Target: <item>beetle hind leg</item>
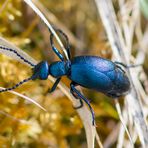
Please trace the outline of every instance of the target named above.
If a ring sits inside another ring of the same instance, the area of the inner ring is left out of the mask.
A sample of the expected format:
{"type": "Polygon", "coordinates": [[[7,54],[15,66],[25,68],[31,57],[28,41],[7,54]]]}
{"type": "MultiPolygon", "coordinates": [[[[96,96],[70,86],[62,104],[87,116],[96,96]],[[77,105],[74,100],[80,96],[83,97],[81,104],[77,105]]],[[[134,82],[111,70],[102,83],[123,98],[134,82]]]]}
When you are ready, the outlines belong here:
{"type": "MultiPolygon", "coordinates": [[[[87,104],[91,112],[92,118],[92,124],[95,125],[95,115],[93,110],[91,106],[89,101],[86,99],[88,98],[86,98],[75,88],[75,84],[73,83],[70,84],[71,88],[71,92],[76,99],[80,99],[80,103],[82,103],[79,107],[79,108],[82,107],[83,106],[82,100],[87,104]],[[82,106],[81,106],[81,105],[82,105],[82,106]]],[[[76,106],[76,108],[77,108],[77,107],[76,106]]]]}

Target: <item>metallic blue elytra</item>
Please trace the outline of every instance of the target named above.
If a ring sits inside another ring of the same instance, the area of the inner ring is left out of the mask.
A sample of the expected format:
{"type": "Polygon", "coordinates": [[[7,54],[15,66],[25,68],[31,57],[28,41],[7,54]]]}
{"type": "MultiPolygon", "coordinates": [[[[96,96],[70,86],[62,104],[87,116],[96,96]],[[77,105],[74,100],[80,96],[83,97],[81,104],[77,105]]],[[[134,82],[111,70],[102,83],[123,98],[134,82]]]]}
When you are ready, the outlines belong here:
{"type": "Polygon", "coordinates": [[[72,82],[71,81],[70,87],[70,91],[75,98],[80,100],[80,106],[76,107],[77,109],[82,107],[83,105],[83,101],[87,104],[91,112],[92,116],[92,123],[94,126],[95,122],[95,117],[94,112],[89,102],[81,92],[76,89],[77,84],[78,85],[101,92],[110,97],[115,98],[125,95],[130,89],[130,82],[127,76],[125,71],[121,68],[123,67],[127,68],[127,66],[122,63],[117,62],[113,62],[109,60],[100,57],[94,56],[80,56],[72,58],[71,59],[70,48],[68,38],[61,30],[57,29],[56,29],[66,40],[66,47],[67,53],[69,60],[66,60],[64,57],[54,45],[53,40],[53,34],[50,35],[50,40],[52,49],[57,56],[61,60],[50,64],[49,65],[47,61],[43,61],[36,65],[34,65],[29,61],[23,57],[18,53],[15,50],[8,48],[0,46],[1,49],[10,51],[17,55],[18,57],[28,64],[30,64],[33,68],[33,74],[31,77],[20,82],[14,86],[13,87],[0,90],[0,92],[2,92],[14,89],[24,83],[30,80],[40,79],[43,80],[47,79],[49,74],[50,75],[57,79],[56,80],[51,89],[50,92],[53,92],[56,88],[61,79],[61,77],[66,75],[72,82]]]}
{"type": "Polygon", "coordinates": [[[80,56],[72,59],[71,62],[70,74],[68,76],[71,80],[77,84],[86,88],[93,89],[103,93],[111,97],[116,98],[121,96],[128,92],[130,88],[130,83],[128,78],[124,71],[119,68],[119,66],[114,63],[113,62],[103,58],[95,56],[80,56]]]}

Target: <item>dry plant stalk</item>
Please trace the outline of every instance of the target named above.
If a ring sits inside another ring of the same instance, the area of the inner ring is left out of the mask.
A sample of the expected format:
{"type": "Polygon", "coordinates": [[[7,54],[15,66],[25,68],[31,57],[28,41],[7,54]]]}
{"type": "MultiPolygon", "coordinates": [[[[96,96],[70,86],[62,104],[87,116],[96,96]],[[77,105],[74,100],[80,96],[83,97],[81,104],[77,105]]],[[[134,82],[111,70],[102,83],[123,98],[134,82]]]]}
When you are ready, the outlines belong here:
{"type": "MultiPolygon", "coordinates": [[[[137,27],[141,32],[141,30],[138,24],[140,24],[139,13],[139,1],[137,0],[136,1],[130,0],[125,2],[124,0],[119,0],[120,11],[121,15],[121,25],[119,25],[119,23],[113,7],[112,1],[104,0],[95,0],[96,4],[102,20],[104,26],[109,40],[112,48],[115,59],[122,62],[128,65],[133,57],[131,52],[133,47],[132,43],[133,43],[134,32],[137,32],[137,27]],[[131,16],[129,18],[129,14],[130,12],[131,16]]],[[[140,97],[141,96],[141,92],[144,92],[143,87],[142,89],[141,84],[137,77],[140,71],[141,73],[142,71],[143,70],[130,69],[132,70],[127,70],[128,77],[130,78],[131,86],[132,84],[132,89],[130,94],[126,96],[125,103],[125,107],[126,109],[124,113],[127,116],[123,116],[126,122],[126,117],[127,119],[127,125],[129,129],[132,136],[132,141],[136,142],[137,136],[138,134],[142,147],[148,147],[148,129],[147,124],[145,119],[147,115],[148,114],[144,114],[143,109],[146,105],[147,104],[142,104],[142,101],[140,97]],[[141,90],[138,90],[140,86],[141,90]],[[136,129],[136,134],[135,132],[136,129]]],[[[124,132],[125,134],[125,130],[121,127],[118,144],[117,147],[129,146],[129,142],[125,139],[124,132]]],[[[145,100],[148,97],[145,93],[146,98],[141,98],[145,100]]],[[[133,60],[136,61],[136,59],[133,60]]],[[[142,69],[141,66],[140,69],[142,69]]],[[[140,44],[140,39],[139,42],[140,44]]]]}

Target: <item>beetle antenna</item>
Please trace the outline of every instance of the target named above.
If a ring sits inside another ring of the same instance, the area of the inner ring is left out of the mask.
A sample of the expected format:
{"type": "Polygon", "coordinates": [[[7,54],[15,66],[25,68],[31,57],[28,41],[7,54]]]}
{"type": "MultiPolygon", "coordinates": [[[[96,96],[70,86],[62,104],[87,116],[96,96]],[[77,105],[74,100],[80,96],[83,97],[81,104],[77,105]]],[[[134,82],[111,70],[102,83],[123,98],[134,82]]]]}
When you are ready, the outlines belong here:
{"type": "Polygon", "coordinates": [[[0,45],[0,49],[5,50],[12,52],[18,56],[21,60],[30,65],[33,67],[35,66],[35,65],[26,59],[22,56],[15,50],[11,48],[10,48],[0,45]]]}
{"type": "Polygon", "coordinates": [[[21,81],[12,87],[3,89],[0,90],[0,94],[2,92],[10,91],[18,87],[24,83],[29,81],[33,79],[33,76],[32,76],[28,78],[23,80],[24,81],[21,81]]]}

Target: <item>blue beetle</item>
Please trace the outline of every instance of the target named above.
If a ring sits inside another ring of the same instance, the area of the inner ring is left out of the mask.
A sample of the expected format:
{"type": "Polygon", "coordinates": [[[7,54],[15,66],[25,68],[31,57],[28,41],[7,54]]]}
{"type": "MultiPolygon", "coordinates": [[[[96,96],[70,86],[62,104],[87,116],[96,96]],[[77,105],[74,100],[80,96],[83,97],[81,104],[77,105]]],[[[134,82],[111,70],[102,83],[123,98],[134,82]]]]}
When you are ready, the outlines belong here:
{"type": "Polygon", "coordinates": [[[65,60],[64,56],[57,49],[54,45],[53,40],[53,34],[50,35],[50,40],[52,49],[58,57],[59,57],[60,61],[57,61],[50,64],[49,65],[47,61],[43,61],[35,65],[25,59],[15,51],[12,49],[5,47],[0,46],[1,49],[8,50],[15,53],[18,56],[24,61],[33,66],[33,74],[31,77],[20,82],[14,86],[13,87],[0,90],[0,92],[2,92],[14,89],[20,85],[30,80],[41,79],[41,80],[45,80],[49,77],[47,76],[50,75],[57,79],[56,80],[51,89],[50,92],[53,92],[56,88],[61,79],[61,77],[66,75],[72,82],[71,81],[70,87],[70,91],[73,95],[75,98],[80,100],[80,106],[76,107],[77,109],[82,107],[83,105],[82,99],[86,104],[87,104],[90,109],[92,116],[92,123],[94,126],[95,122],[95,118],[93,110],[89,102],[76,88],[77,85],[90,89],[93,89],[97,91],[101,92],[110,97],[115,98],[125,95],[130,89],[130,82],[127,76],[125,71],[121,68],[123,67],[121,66],[126,67],[123,63],[115,62],[99,57],[95,56],[80,56],[72,58],[71,59],[70,48],[68,38],[61,30],[56,30],[60,33],[65,37],[67,45],[66,49],[69,60],[65,60]]]}

